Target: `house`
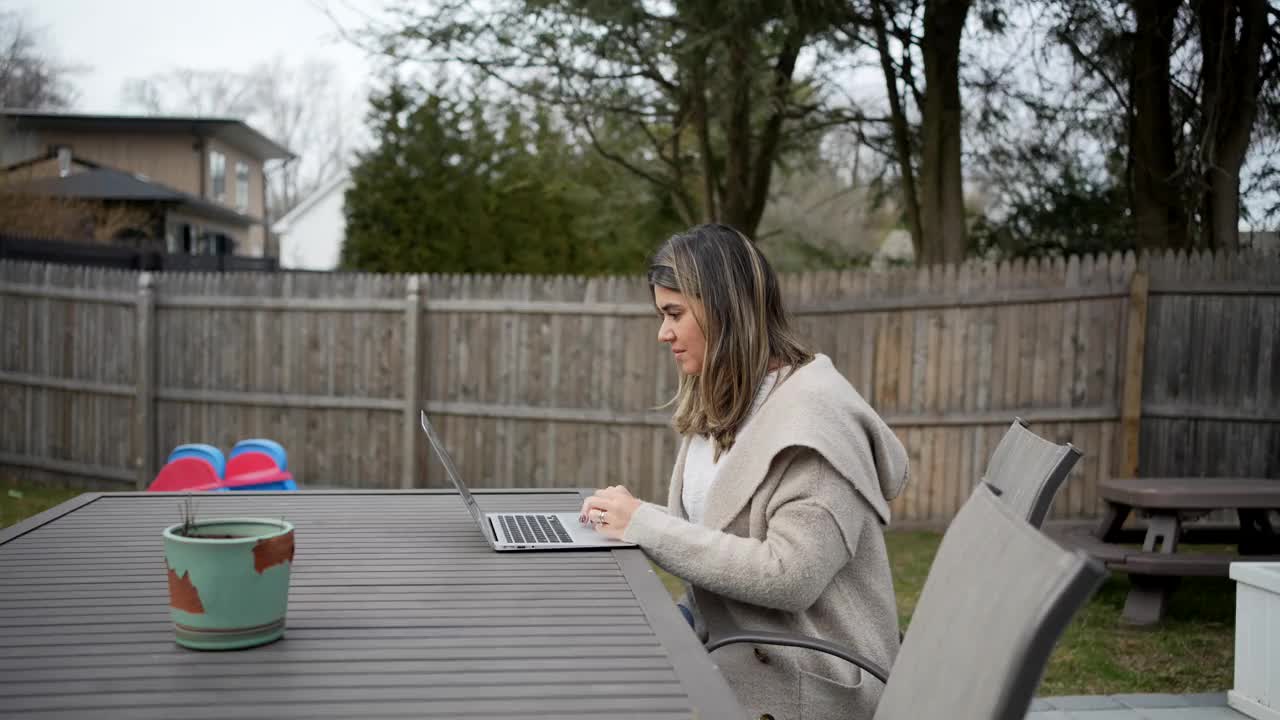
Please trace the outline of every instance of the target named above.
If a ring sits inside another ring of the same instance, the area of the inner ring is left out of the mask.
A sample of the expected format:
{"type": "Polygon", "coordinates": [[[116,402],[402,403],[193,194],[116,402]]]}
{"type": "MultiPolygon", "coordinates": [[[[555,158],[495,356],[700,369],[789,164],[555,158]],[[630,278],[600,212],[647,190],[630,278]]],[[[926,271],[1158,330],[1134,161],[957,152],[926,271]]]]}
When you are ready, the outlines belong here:
{"type": "Polygon", "coordinates": [[[281,267],[311,270],[334,270],[338,265],[345,232],[344,197],[352,182],[349,173],[343,172],[322,185],[275,224],[272,229],[278,238],[280,251],[279,258],[281,267]]]}
{"type": "MultiPolygon", "coordinates": [[[[68,151],[59,149],[56,155],[47,155],[8,166],[6,188],[14,203],[24,203],[27,195],[58,199],[58,204],[31,203],[29,212],[59,215],[57,219],[46,219],[39,224],[45,228],[58,228],[46,234],[73,240],[86,239],[119,241],[168,252],[207,255],[231,255],[238,247],[244,254],[254,222],[245,215],[215,202],[184,193],[141,176],[71,157],[68,151]]],[[[4,219],[12,226],[16,224],[10,207],[4,219]]]]}
{"type": "Polygon", "coordinates": [[[227,118],[97,115],[0,109],[0,169],[12,191],[68,199],[85,206],[120,209],[145,214],[146,221],[128,232],[150,238],[169,252],[259,256],[275,254],[266,229],[266,162],[293,160],[294,153],[239,120],[227,118]]]}

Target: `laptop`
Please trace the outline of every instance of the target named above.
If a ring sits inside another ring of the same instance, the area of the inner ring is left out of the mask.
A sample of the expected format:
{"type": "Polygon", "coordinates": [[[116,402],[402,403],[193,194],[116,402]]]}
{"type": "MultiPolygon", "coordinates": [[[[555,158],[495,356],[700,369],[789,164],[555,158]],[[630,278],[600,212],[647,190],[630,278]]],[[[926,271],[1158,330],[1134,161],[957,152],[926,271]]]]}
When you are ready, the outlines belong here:
{"type": "Polygon", "coordinates": [[[495,551],[566,550],[609,549],[635,547],[635,544],[608,538],[596,532],[592,526],[585,526],[578,521],[578,513],[537,513],[519,512],[483,513],[462,480],[451,458],[427,417],[425,411],[420,411],[422,427],[433,450],[443,465],[450,480],[456,488],[481,532],[495,551]]]}

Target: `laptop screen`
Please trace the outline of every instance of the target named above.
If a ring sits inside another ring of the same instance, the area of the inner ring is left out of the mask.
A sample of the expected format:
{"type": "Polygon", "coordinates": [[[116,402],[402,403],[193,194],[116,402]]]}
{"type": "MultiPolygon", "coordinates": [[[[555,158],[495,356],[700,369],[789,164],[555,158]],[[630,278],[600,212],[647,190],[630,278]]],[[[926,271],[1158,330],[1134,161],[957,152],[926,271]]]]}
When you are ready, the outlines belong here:
{"type": "Polygon", "coordinates": [[[427,417],[425,411],[420,411],[421,424],[435,453],[441,461],[450,480],[457,489],[459,493],[478,526],[488,534],[481,512],[475,500],[464,484],[451,458],[427,417]]]}

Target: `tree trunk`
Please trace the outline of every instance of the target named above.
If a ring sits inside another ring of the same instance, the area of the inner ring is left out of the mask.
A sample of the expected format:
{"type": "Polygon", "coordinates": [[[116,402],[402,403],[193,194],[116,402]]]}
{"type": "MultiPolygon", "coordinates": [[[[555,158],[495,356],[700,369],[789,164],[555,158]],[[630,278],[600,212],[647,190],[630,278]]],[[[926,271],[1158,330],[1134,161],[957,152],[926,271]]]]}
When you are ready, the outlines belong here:
{"type": "Polygon", "coordinates": [[[1202,222],[1202,244],[1214,249],[1235,249],[1239,243],[1239,178],[1257,111],[1257,99],[1261,83],[1259,77],[1263,44],[1268,31],[1266,0],[1205,0],[1199,7],[1202,59],[1202,84],[1201,107],[1204,120],[1201,162],[1203,179],[1202,222]]]}
{"type": "Polygon", "coordinates": [[[961,137],[962,109],[960,103],[959,56],[960,42],[971,0],[926,0],[924,15],[924,34],[921,48],[925,69],[925,98],[922,114],[923,147],[920,170],[920,189],[922,250],[917,259],[918,264],[953,263],[964,261],[967,250],[961,157],[961,137]]]}
{"type": "MultiPolygon", "coordinates": [[[[706,52],[700,52],[693,65],[692,80],[693,113],[699,153],[701,159],[703,223],[715,222],[719,217],[717,205],[717,189],[718,185],[715,172],[715,164],[710,134],[706,93],[706,52]]],[[[680,163],[678,152],[675,157],[675,162],[680,163]]]]}
{"type": "Polygon", "coordinates": [[[1131,0],[1136,19],[1136,34],[1132,60],[1132,74],[1129,90],[1133,119],[1129,142],[1132,194],[1137,240],[1140,248],[1188,247],[1190,241],[1178,186],[1174,179],[1177,168],[1175,156],[1170,96],[1170,57],[1175,19],[1183,0],[1131,0]]]}
{"type": "Polygon", "coordinates": [[[923,235],[912,152],[907,117],[898,92],[898,73],[894,69],[888,41],[886,21],[882,7],[882,0],[873,0],[872,7],[874,29],[881,67],[885,79],[890,111],[890,116],[896,156],[900,171],[903,194],[904,209],[915,257],[923,257],[923,235]]]}
{"type": "Polygon", "coordinates": [[[1240,210],[1239,193],[1240,183],[1238,170],[1234,173],[1214,169],[1210,169],[1205,176],[1206,192],[1204,208],[1204,231],[1208,248],[1232,250],[1239,248],[1239,236],[1238,229],[1240,210]]]}
{"type": "Polygon", "coordinates": [[[782,45],[774,66],[769,101],[770,113],[763,127],[753,163],[750,193],[747,204],[743,230],[750,237],[754,237],[768,201],[768,192],[782,137],[782,127],[791,89],[792,78],[804,35],[798,24],[789,31],[782,45]]]}
{"type": "Polygon", "coordinates": [[[718,220],[734,227],[753,238],[768,202],[768,193],[782,138],[782,131],[790,101],[791,85],[797,59],[805,37],[804,29],[794,17],[792,25],[784,38],[769,76],[768,94],[761,103],[753,100],[752,87],[756,81],[757,28],[744,28],[728,34],[726,41],[729,98],[722,115],[725,140],[724,167],[719,188],[718,220]],[[753,133],[753,119],[762,114],[757,104],[765,105],[768,111],[762,121],[757,120],[759,131],[753,133]]]}
{"type": "Polygon", "coordinates": [[[750,192],[750,182],[752,146],[751,141],[751,88],[752,80],[750,68],[751,40],[745,33],[733,32],[726,39],[729,99],[725,106],[724,127],[726,143],[723,182],[723,195],[719,204],[721,221],[733,226],[751,237],[755,227],[749,227],[747,202],[750,192]]]}

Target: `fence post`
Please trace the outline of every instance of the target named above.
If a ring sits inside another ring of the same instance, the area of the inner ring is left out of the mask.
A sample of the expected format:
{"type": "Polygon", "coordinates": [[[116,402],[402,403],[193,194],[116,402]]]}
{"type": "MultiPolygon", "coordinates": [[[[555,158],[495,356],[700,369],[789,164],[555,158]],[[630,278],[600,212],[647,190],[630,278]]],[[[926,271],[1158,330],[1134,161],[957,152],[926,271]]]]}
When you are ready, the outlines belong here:
{"type": "Polygon", "coordinates": [[[408,279],[405,306],[404,361],[404,415],[402,433],[402,472],[401,487],[407,489],[414,487],[417,471],[418,423],[420,377],[419,366],[419,327],[421,311],[420,280],[419,275],[411,275],[408,279]]]}
{"type": "Polygon", "coordinates": [[[1138,477],[1139,461],[1143,375],[1143,366],[1145,358],[1145,335],[1146,331],[1149,281],[1147,273],[1139,270],[1135,272],[1131,280],[1126,329],[1126,344],[1122,392],[1121,427],[1123,442],[1120,477],[1138,477]]]}
{"type": "Polygon", "coordinates": [[[133,411],[134,464],[137,472],[136,486],[138,490],[144,490],[155,476],[153,463],[155,445],[154,398],[153,378],[154,372],[154,299],[153,276],[151,272],[142,272],[139,277],[135,316],[136,322],[135,363],[135,374],[136,392],[133,411]]]}

